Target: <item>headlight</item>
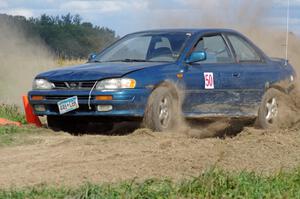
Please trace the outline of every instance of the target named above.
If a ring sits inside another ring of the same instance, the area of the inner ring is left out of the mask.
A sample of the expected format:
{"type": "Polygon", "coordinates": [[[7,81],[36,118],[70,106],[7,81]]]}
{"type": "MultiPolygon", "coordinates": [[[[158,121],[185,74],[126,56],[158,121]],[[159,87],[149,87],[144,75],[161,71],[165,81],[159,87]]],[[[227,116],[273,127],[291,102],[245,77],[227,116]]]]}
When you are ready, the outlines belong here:
{"type": "Polygon", "coordinates": [[[33,82],[33,89],[36,90],[48,90],[54,88],[54,84],[44,79],[35,79],[33,82]]]}
{"type": "Polygon", "coordinates": [[[96,86],[96,90],[108,90],[125,89],[130,89],[135,88],[136,84],[136,81],[132,79],[124,78],[118,78],[116,79],[108,79],[100,81],[96,86]]]}

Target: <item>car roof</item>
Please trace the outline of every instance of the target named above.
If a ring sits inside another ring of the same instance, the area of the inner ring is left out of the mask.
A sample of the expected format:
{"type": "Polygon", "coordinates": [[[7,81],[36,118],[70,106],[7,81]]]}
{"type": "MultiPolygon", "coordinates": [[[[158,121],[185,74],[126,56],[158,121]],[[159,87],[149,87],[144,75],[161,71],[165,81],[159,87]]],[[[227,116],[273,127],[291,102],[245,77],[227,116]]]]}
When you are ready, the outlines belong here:
{"type": "Polygon", "coordinates": [[[233,33],[240,33],[235,30],[231,29],[227,29],[213,28],[193,29],[185,29],[181,28],[183,29],[159,29],[149,30],[141,31],[133,33],[134,34],[158,33],[170,33],[174,32],[178,33],[179,32],[197,34],[203,34],[213,32],[233,33]]]}

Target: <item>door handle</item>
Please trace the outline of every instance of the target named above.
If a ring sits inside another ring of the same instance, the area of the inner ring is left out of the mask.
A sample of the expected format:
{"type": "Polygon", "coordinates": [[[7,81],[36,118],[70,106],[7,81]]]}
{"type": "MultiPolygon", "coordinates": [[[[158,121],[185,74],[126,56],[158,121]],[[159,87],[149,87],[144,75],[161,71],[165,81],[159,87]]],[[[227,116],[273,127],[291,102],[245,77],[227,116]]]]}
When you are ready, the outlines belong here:
{"type": "Polygon", "coordinates": [[[232,76],[236,78],[240,78],[241,74],[239,73],[233,73],[232,76]]]}

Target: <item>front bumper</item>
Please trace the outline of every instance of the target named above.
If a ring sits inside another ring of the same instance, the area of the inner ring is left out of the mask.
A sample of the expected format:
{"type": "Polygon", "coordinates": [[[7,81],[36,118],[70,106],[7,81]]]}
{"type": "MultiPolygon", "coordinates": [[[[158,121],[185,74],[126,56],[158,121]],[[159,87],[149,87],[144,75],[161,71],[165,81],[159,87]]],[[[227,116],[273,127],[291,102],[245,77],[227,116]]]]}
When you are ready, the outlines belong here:
{"type": "Polygon", "coordinates": [[[28,93],[30,105],[31,104],[33,108],[37,105],[44,105],[46,109],[45,111],[37,111],[34,109],[36,115],[41,116],[51,116],[60,115],[59,112],[57,103],[62,100],[66,99],[70,97],[76,96],[78,97],[79,109],[67,113],[63,116],[120,116],[139,117],[143,117],[148,98],[152,90],[146,89],[127,89],[129,90],[111,91],[93,91],[91,97],[90,105],[92,106],[90,110],[88,104],[89,95],[90,91],[88,90],[35,90],[28,93]],[[110,105],[114,108],[110,111],[106,112],[101,112],[97,111],[96,106],[98,105],[110,105]],[[112,100],[106,101],[96,100],[95,97],[97,96],[112,96],[112,100]],[[42,96],[46,99],[40,100],[33,100],[31,96],[42,96]]]}

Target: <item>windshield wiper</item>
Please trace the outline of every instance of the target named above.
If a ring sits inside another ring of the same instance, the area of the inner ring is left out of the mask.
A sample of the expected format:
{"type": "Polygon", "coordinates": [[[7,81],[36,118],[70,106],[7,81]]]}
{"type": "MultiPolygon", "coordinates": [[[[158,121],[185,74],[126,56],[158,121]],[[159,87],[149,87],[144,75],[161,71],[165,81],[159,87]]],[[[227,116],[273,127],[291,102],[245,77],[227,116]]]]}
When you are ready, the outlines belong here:
{"type": "Polygon", "coordinates": [[[111,60],[106,62],[150,62],[148,60],[138,59],[124,59],[122,60],[111,60]]]}

